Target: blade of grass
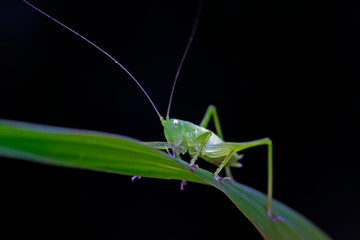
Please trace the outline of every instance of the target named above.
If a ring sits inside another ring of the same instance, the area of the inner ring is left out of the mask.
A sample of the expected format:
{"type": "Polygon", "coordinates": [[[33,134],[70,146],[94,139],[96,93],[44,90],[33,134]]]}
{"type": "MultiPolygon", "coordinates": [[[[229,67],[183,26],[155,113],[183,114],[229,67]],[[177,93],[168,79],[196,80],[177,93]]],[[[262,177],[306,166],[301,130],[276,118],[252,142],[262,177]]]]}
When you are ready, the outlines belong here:
{"type": "Polygon", "coordinates": [[[57,165],[68,167],[81,168],[130,175],[136,175],[148,177],[171,179],[182,179],[201,183],[205,182],[182,168],[172,160],[168,158],[167,154],[152,149],[140,142],[130,138],[118,135],[89,131],[48,126],[11,121],[0,121],[0,155],[15,158],[34,161],[46,164],[57,165]]]}
{"type": "Polygon", "coordinates": [[[184,180],[211,185],[224,192],[239,209],[254,225],[265,239],[329,239],[329,237],[303,216],[278,201],[274,200],[273,207],[274,214],[283,217],[285,221],[273,221],[266,215],[266,195],[249,187],[233,181],[221,183],[215,180],[212,173],[200,168],[194,171],[190,170],[189,164],[180,159],[170,157],[162,152],[155,150],[136,140],[123,136],[98,132],[55,127],[12,121],[0,120],[0,156],[14,158],[67,167],[82,168],[91,170],[111,172],[115,173],[148,177],[184,180]]]}

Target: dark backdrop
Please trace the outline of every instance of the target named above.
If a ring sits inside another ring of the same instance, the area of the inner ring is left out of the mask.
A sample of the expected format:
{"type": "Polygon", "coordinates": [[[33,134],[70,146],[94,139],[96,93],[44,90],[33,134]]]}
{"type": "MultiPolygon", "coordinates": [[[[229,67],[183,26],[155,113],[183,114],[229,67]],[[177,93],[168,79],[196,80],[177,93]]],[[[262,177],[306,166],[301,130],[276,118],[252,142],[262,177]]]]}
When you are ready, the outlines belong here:
{"type": "MultiPolygon", "coordinates": [[[[180,76],[170,116],[199,123],[208,105],[213,104],[217,106],[225,138],[229,141],[246,141],[270,136],[274,143],[274,197],[305,215],[335,239],[358,239],[360,190],[359,185],[358,153],[359,89],[356,84],[359,77],[359,6],[349,2],[327,1],[205,1],[198,31],[180,76]]],[[[210,187],[197,184],[188,184],[185,191],[179,191],[179,181],[144,179],[132,183],[129,176],[124,176],[47,166],[18,160],[1,158],[1,234],[10,234],[14,237],[35,237],[39,239],[212,239],[259,239],[260,235],[224,194],[210,187]]],[[[0,79],[0,118],[116,133],[146,141],[164,140],[162,127],[151,105],[130,78],[110,60],[79,38],[33,10],[22,1],[2,1],[0,9],[0,79]]],[[[151,96],[161,113],[165,114],[172,82],[191,29],[196,8],[196,1],[34,1],[32,3],[81,33],[108,51],[135,75],[151,96]]],[[[260,147],[245,151],[244,168],[234,171],[237,180],[262,191],[266,192],[266,149],[260,147]]]]}

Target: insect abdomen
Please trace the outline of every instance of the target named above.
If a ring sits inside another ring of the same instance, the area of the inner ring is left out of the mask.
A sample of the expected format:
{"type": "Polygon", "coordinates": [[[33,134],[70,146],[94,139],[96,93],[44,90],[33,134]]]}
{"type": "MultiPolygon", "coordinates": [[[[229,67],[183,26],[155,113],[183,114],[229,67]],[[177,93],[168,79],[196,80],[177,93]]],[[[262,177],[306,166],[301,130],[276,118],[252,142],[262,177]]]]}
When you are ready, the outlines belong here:
{"type": "MultiPolygon", "coordinates": [[[[195,145],[192,144],[192,141],[198,137],[211,131],[211,136],[200,155],[200,159],[201,158],[215,165],[220,165],[225,158],[229,154],[229,149],[222,145],[218,145],[224,142],[219,136],[210,130],[187,121],[183,121],[182,123],[185,129],[185,133],[182,145],[186,148],[190,155],[195,155],[202,143],[198,143],[195,145]]],[[[238,154],[234,154],[227,165],[230,165],[235,162],[240,158],[238,154]]]]}

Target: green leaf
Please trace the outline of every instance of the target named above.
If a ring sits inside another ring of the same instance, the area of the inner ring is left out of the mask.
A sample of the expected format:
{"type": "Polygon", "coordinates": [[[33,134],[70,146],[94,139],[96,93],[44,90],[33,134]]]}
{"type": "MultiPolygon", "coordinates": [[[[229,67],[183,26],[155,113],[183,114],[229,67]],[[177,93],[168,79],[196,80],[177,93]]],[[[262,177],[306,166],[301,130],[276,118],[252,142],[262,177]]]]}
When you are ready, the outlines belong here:
{"type": "Polygon", "coordinates": [[[62,166],[131,175],[159,178],[184,180],[211,185],[224,192],[239,209],[255,226],[265,239],[329,239],[329,237],[303,216],[274,199],[273,206],[274,215],[283,217],[285,221],[274,221],[269,218],[266,212],[266,195],[254,189],[234,181],[221,183],[215,180],[212,173],[200,168],[194,171],[190,170],[189,164],[181,159],[174,158],[163,152],[152,149],[142,142],[123,136],[92,131],[80,130],[48,126],[12,121],[0,120],[0,156],[15,158],[62,166]]]}

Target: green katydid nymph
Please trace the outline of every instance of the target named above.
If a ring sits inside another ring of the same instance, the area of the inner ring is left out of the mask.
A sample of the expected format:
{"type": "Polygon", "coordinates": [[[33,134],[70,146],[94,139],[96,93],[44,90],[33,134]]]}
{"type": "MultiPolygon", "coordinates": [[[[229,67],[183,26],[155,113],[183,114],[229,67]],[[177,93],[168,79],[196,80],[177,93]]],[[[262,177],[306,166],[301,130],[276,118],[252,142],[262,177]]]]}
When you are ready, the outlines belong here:
{"type": "MultiPolygon", "coordinates": [[[[230,171],[230,167],[242,167],[240,162],[241,156],[236,152],[249,148],[262,145],[268,146],[268,175],[267,198],[267,212],[270,218],[274,220],[282,220],[281,216],[275,217],[272,213],[272,197],[273,175],[272,144],[271,140],[267,138],[246,142],[224,142],[218,115],[215,107],[211,105],[208,108],[203,119],[199,125],[186,121],[169,117],[170,109],[176,83],[185,58],[189,49],[197,28],[200,16],[202,1],[199,2],[194,24],[185,50],[176,73],[169,101],[166,118],[163,118],[155,106],[155,105],[147,93],[141,85],[130,72],[109,54],[89,40],[31,4],[24,0],[23,1],[36,10],[83,39],[96,48],[112,60],[124,70],[134,81],[138,85],[149,101],[155,110],[164,128],[166,142],[148,142],[147,144],[153,148],[166,150],[170,154],[175,157],[180,157],[180,154],[188,153],[192,158],[190,162],[190,169],[195,172],[198,167],[196,162],[199,157],[219,167],[214,173],[214,178],[221,183],[232,180],[232,176],[230,171]],[[208,124],[211,118],[214,120],[216,133],[207,129],[208,124]],[[225,168],[226,177],[220,177],[219,174],[225,168]]],[[[181,190],[187,182],[181,181],[181,190]]],[[[140,176],[135,176],[131,179],[140,178],[140,176]]]]}

